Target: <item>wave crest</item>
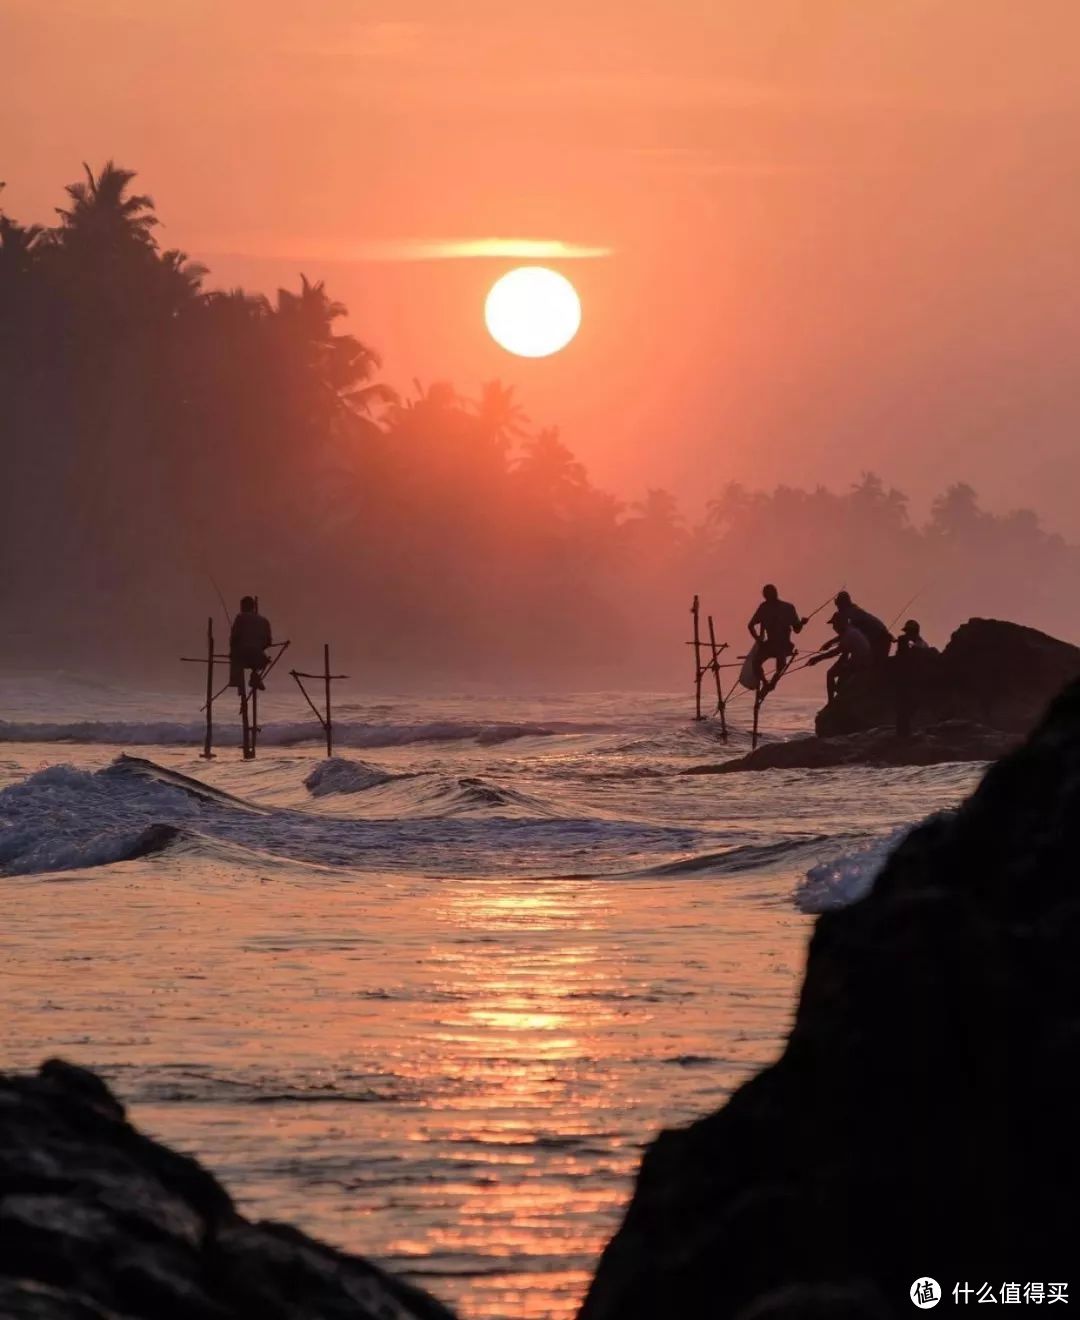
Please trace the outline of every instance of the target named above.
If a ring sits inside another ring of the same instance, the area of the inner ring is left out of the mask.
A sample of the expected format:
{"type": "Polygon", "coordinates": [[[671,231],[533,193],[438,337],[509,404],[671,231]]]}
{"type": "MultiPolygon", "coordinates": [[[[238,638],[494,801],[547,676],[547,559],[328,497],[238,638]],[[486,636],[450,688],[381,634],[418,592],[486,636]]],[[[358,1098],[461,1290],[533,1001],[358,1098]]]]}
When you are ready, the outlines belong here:
{"type": "MultiPolygon", "coordinates": [[[[473,741],[485,747],[527,737],[553,737],[568,734],[602,732],[610,728],[607,724],[559,722],[541,724],[518,722],[441,721],[414,723],[377,723],[343,720],[334,722],[334,739],[339,746],[356,748],[403,746],[415,743],[473,741]]],[[[206,733],[203,722],[130,721],[13,722],[0,720],[0,742],[101,744],[123,746],[200,746],[206,733]]],[[[285,747],[321,741],[325,734],[314,720],[264,724],[260,737],[260,745],[285,747]]],[[[240,728],[230,725],[220,727],[216,736],[220,746],[239,746],[240,728]]]]}

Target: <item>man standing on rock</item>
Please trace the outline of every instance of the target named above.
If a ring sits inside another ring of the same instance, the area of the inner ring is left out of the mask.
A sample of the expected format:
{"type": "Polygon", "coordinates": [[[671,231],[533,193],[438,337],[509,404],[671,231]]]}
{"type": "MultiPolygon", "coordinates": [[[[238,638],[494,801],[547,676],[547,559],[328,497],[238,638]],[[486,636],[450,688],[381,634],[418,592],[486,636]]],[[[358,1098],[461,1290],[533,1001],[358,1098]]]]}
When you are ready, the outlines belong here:
{"type": "Polygon", "coordinates": [[[913,731],[915,714],[920,690],[925,684],[928,663],[931,667],[938,653],[922,636],[919,623],[914,620],[907,620],[896,640],[896,656],[894,662],[894,686],[896,705],[896,736],[903,738],[910,737],[913,731]]]}
{"type": "Polygon", "coordinates": [[[755,656],[754,665],[759,687],[765,684],[770,691],[790,661],[795,649],[791,636],[792,632],[799,633],[808,621],[800,616],[793,604],[780,600],[777,587],[767,583],[762,590],[763,600],[747,625],[755,644],[755,656]],[[775,661],[775,671],[772,679],[767,685],[763,665],[768,658],[775,661]]]}
{"type": "Polygon", "coordinates": [[[897,640],[897,655],[907,652],[920,651],[934,651],[922,636],[920,625],[916,620],[909,619],[905,623],[897,640]]]}
{"type": "Polygon", "coordinates": [[[835,641],[808,661],[810,667],[829,659],[836,659],[836,663],[829,668],[826,675],[827,699],[829,705],[833,702],[842,683],[853,673],[868,666],[871,662],[871,646],[865,634],[851,622],[845,622],[838,612],[831,621],[837,636],[835,641]]]}

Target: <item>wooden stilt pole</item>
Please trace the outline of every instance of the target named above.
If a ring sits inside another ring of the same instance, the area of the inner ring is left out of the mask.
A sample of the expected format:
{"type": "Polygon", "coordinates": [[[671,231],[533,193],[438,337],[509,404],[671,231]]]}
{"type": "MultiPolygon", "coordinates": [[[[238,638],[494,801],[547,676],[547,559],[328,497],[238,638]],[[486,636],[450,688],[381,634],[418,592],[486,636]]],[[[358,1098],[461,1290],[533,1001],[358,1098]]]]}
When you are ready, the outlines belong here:
{"type": "Polygon", "coordinates": [[[215,656],[214,652],[215,642],[213,630],[213,618],[208,616],[207,639],[206,714],[206,723],[204,743],[204,747],[202,755],[204,759],[212,759],[213,755],[212,748],[213,724],[212,715],[212,708],[214,696],[214,668],[215,656]]]}
{"type": "MultiPolygon", "coordinates": [[[[255,757],[259,729],[258,718],[258,688],[252,686],[250,690],[251,708],[250,746],[251,758],[255,757]]],[[[255,671],[251,671],[254,679],[255,671]]]]}
{"type": "Polygon", "coordinates": [[[699,620],[699,597],[695,594],[691,608],[693,622],[693,642],[695,662],[695,694],[696,710],[695,719],[699,721],[703,719],[701,707],[701,686],[703,673],[701,663],[701,646],[699,620]]]}
{"type": "Polygon", "coordinates": [[[249,715],[248,695],[246,681],[242,670],[241,677],[242,681],[240,691],[240,710],[242,730],[243,759],[253,759],[254,754],[251,744],[251,729],[249,715]]]}
{"type": "Polygon", "coordinates": [[[712,659],[712,668],[715,680],[717,699],[717,712],[720,716],[722,741],[726,743],[728,739],[726,723],[726,715],[720,673],[719,650],[715,635],[713,615],[709,614],[707,619],[712,659]]]}
{"type": "Polygon", "coordinates": [[[326,752],[328,760],[333,754],[333,733],[332,726],[331,693],[330,649],[328,642],[324,646],[325,723],[326,743],[326,752]]]}
{"type": "Polygon", "coordinates": [[[328,759],[333,755],[333,729],[331,687],[332,680],[345,679],[347,675],[330,673],[330,644],[324,643],[324,667],[322,673],[310,673],[294,670],[289,671],[305,700],[323,729],[326,741],[326,752],[328,759]],[[304,685],[303,679],[322,679],[324,684],[325,713],[316,706],[304,685]]]}
{"type": "Polygon", "coordinates": [[[755,692],[755,696],[753,712],[752,751],[757,749],[759,737],[759,713],[763,699],[762,686],[759,684],[755,692]]]}

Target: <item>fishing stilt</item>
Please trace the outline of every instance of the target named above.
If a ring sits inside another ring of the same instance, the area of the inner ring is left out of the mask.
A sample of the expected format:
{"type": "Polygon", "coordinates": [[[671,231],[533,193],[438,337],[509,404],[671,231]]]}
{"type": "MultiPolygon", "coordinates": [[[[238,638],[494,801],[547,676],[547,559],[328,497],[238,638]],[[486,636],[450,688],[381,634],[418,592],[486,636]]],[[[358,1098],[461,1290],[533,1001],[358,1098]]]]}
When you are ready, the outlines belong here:
{"type": "Polygon", "coordinates": [[[701,689],[703,674],[703,669],[701,663],[701,645],[699,621],[699,597],[694,595],[691,611],[693,622],[693,642],[695,662],[695,703],[696,707],[695,720],[700,721],[704,718],[702,714],[701,703],[701,689]]]}
{"type": "Polygon", "coordinates": [[[329,643],[324,643],[324,679],[325,701],[325,725],[327,758],[331,759],[333,752],[333,739],[331,701],[331,680],[329,643]]]}
{"type": "Polygon", "coordinates": [[[331,697],[331,685],[332,681],[348,678],[343,674],[334,674],[330,672],[330,648],[328,642],[323,647],[324,659],[324,667],[321,673],[314,674],[291,670],[290,673],[312,711],[322,727],[326,738],[326,754],[329,759],[333,754],[333,731],[331,697]],[[325,715],[313,702],[302,681],[304,679],[322,679],[324,686],[325,715]]]}
{"type": "Polygon", "coordinates": [[[726,703],[724,699],[720,675],[720,655],[722,650],[726,648],[726,643],[719,647],[716,640],[713,616],[709,614],[707,618],[711,652],[711,668],[715,679],[717,702],[716,712],[719,716],[721,725],[721,740],[726,743],[728,739],[726,720],[726,703]]]}
{"type": "Polygon", "coordinates": [[[228,662],[229,656],[214,652],[215,642],[212,617],[208,617],[206,634],[207,642],[206,654],[198,657],[180,657],[181,662],[206,665],[206,694],[205,703],[200,711],[206,715],[203,749],[201,754],[204,759],[212,759],[214,755],[212,750],[213,728],[213,703],[224,691],[214,693],[214,665],[220,661],[228,662]]]}
{"type": "Polygon", "coordinates": [[[212,615],[207,621],[207,653],[200,657],[181,657],[182,662],[204,664],[207,670],[204,706],[200,710],[205,716],[205,729],[202,758],[213,759],[213,705],[231,688],[238,686],[242,735],[242,750],[244,759],[253,759],[256,754],[259,729],[258,694],[260,688],[254,685],[256,679],[261,684],[279,661],[290,644],[288,640],[273,644],[267,649],[274,651],[273,658],[260,670],[252,669],[250,688],[246,669],[240,668],[238,683],[234,657],[229,653],[216,653],[212,615]],[[214,691],[214,668],[217,663],[225,664],[229,672],[229,681],[219,691],[214,691]]]}
{"type": "Polygon", "coordinates": [[[212,616],[209,616],[207,627],[207,637],[206,714],[204,745],[202,755],[204,759],[212,759],[213,716],[212,711],[214,696],[213,684],[214,680],[214,645],[215,645],[212,616]]]}
{"type": "Polygon", "coordinates": [[[254,759],[255,753],[252,738],[247,688],[246,683],[242,681],[240,689],[240,709],[242,736],[242,754],[244,760],[254,759]]]}
{"type": "Polygon", "coordinates": [[[712,615],[707,616],[709,659],[703,661],[703,649],[706,644],[702,639],[700,623],[700,598],[695,594],[690,610],[693,621],[693,638],[685,644],[694,648],[695,720],[701,721],[707,718],[702,712],[702,684],[706,674],[713,673],[716,687],[717,703],[713,714],[719,715],[722,741],[727,742],[726,708],[727,698],[724,694],[720,674],[720,668],[731,667],[721,664],[720,655],[729,648],[727,642],[717,643],[714,622],[712,615]]]}

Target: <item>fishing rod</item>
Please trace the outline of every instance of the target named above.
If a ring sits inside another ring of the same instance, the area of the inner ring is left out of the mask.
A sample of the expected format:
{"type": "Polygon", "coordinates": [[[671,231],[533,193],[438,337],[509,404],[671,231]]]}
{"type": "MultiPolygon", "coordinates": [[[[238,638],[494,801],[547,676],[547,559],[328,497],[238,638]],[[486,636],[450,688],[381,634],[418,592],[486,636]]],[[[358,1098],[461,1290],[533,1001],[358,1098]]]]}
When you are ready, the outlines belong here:
{"type": "Polygon", "coordinates": [[[924,586],[911,597],[897,612],[887,626],[889,632],[891,633],[895,624],[898,620],[921,596],[927,588],[924,586]]]}
{"type": "MultiPolygon", "coordinates": [[[[813,611],[808,615],[804,617],[807,624],[830,604],[834,602],[837,593],[832,593],[813,611]]],[[[844,590],[843,585],[839,590],[844,590]]]]}
{"type": "Polygon", "coordinates": [[[227,605],[225,597],[217,581],[207,565],[204,564],[204,569],[220,601],[227,625],[231,630],[233,619],[227,605]]]}

